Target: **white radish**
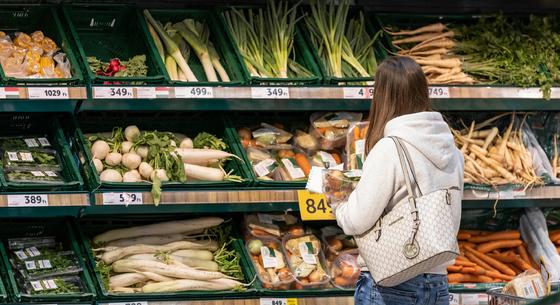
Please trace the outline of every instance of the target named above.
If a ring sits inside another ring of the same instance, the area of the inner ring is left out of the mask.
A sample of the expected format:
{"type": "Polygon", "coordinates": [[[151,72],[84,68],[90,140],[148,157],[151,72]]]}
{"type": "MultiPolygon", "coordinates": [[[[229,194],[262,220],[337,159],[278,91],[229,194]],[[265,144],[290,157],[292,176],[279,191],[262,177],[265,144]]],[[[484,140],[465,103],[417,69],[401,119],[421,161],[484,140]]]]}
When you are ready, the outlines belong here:
{"type": "Polygon", "coordinates": [[[141,176],[137,170],[133,170],[126,172],[123,176],[123,182],[140,182],[142,181],[142,177],[141,176]]]}
{"type": "Polygon", "coordinates": [[[112,289],[111,288],[111,292],[120,293],[135,293],[142,292],[142,288],[121,287],[120,287],[116,287],[112,289]]]}
{"type": "Polygon", "coordinates": [[[102,140],[98,140],[93,143],[91,150],[94,159],[104,160],[109,152],[110,150],[108,143],[102,140]]]}
{"type": "Polygon", "coordinates": [[[127,287],[147,280],[146,276],[142,274],[131,272],[133,273],[124,273],[115,275],[110,277],[109,280],[109,286],[111,290],[116,288],[119,287],[127,287]]]}
{"type": "Polygon", "coordinates": [[[146,162],[142,162],[139,167],[139,171],[141,176],[145,179],[149,179],[150,178],[153,171],[153,169],[151,165],[150,165],[146,162]]]}
{"type": "Polygon", "coordinates": [[[224,278],[227,276],[219,272],[207,271],[199,270],[182,265],[167,265],[167,264],[155,261],[143,260],[135,260],[124,259],[113,262],[112,267],[113,271],[120,273],[125,272],[151,272],[168,277],[188,279],[205,280],[224,278]]]}
{"type": "Polygon", "coordinates": [[[184,163],[185,175],[189,178],[197,180],[208,181],[224,181],[226,174],[221,168],[214,168],[197,165],[184,163]]]}
{"type": "Polygon", "coordinates": [[[173,140],[170,140],[170,146],[173,147],[177,147],[177,143],[173,140]]]}
{"type": "Polygon", "coordinates": [[[174,279],[166,276],[151,272],[147,272],[147,271],[145,272],[141,272],[142,275],[146,276],[147,280],[149,280],[158,282],[169,281],[174,279]]]}
{"type": "Polygon", "coordinates": [[[120,150],[122,154],[129,153],[131,151],[133,144],[132,142],[128,141],[124,141],[121,145],[121,146],[120,150]]]}
{"type": "Polygon", "coordinates": [[[101,173],[103,171],[104,167],[103,162],[101,160],[97,159],[93,159],[93,163],[96,169],[97,173],[101,173]]]}
{"type": "Polygon", "coordinates": [[[175,280],[167,282],[152,283],[144,285],[142,288],[142,292],[146,293],[163,292],[197,291],[213,291],[232,290],[242,286],[244,284],[233,280],[222,281],[222,279],[216,280],[210,280],[206,281],[194,280],[180,279],[182,280],[175,280]]]}
{"type": "Polygon", "coordinates": [[[182,148],[188,149],[192,149],[194,146],[192,139],[185,137],[181,142],[179,147],[182,148]]]}
{"type": "Polygon", "coordinates": [[[197,149],[193,148],[189,149],[183,148],[179,148],[175,150],[181,157],[184,163],[195,164],[202,164],[206,163],[210,160],[218,159],[219,160],[229,158],[236,158],[242,160],[238,156],[224,151],[211,149],[197,149]]]}
{"type": "Polygon", "coordinates": [[[149,152],[149,148],[147,146],[141,145],[136,148],[135,153],[139,155],[143,160],[147,158],[149,152]]]}
{"type": "Polygon", "coordinates": [[[101,259],[107,264],[110,264],[127,256],[135,254],[139,254],[146,253],[146,254],[169,251],[173,252],[174,251],[184,249],[217,249],[217,242],[210,242],[203,244],[194,242],[186,241],[179,241],[159,246],[144,245],[142,244],[120,248],[110,251],[105,252],[101,255],[101,259]]]}
{"type": "Polygon", "coordinates": [[[204,260],[213,260],[213,253],[207,250],[203,250],[189,249],[187,250],[179,250],[171,253],[172,255],[184,257],[189,257],[204,260]]]}
{"type": "Polygon", "coordinates": [[[154,180],[154,179],[157,175],[158,179],[162,182],[166,182],[170,180],[169,179],[164,169],[157,169],[151,172],[150,178],[153,182],[154,180]]]}
{"type": "Polygon", "coordinates": [[[122,156],[120,153],[116,152],[111,152],[106,156],[105,161],[109,166],[116,166],[120,164],[122,160],[122,156]]]}
{"type": "Polygon", "coordinates": [[[130,142],[134,142],[139,135],[140,135],[140,131],[138,127],[134,125],[129,125],[131,126],[127,126],[124,131],[125,138],[130,142]]]}
{"type": "Polygon", "coordinates": [[[103,243],[107,243],[114,240],[154,235],[162,235],[189,232],[211,228],[221,224],[225,221],[219,217],[201,217],[187,220],[179,220],[163,222],[152,224],[132,227],[107,231],[94,237],[93,241],[97,244],[103,243]]]}
{"type": "Polygon", "coordinates": [[[155,245],[162,245],[177,241],[185,240],[187,231],[186,233],[181,233],[165,235],[158,235],[146,236],[130,238],[126,238],[112,241],[106,244],[105,247],[125,247],[134,245],[138,244],[155,245]]]}
{"type": "Polygon", "coordinates": [[[129,169],[134,170],[132,169],[137,169],[140,165],[142,161],[142,158],[137,154],[133,152],[127,152],[129,153],[125,153],[122,157],[122,164],[129,169]]]}
{"type": "Polygon", "coordinates": [[[119,172],[113,169],[106,169],[100,173],[100,180],[103,182],[122,182],[123,180],[123,178],[119,172]]]}
{"type": "MultiPolygon", "coordinates": [[[[199,259],[192,257],[184,257],[171,254],[167,256],[171,261],[180,263],[192,268],[204,270],[209,271],[219,271],[219,265],[215,262],[211,260],[199,259]]],[[[124,259],[156,261],[167,263],[166,261],[162,261],[156,254],[137,254],[128,256],[124,259]]]]}

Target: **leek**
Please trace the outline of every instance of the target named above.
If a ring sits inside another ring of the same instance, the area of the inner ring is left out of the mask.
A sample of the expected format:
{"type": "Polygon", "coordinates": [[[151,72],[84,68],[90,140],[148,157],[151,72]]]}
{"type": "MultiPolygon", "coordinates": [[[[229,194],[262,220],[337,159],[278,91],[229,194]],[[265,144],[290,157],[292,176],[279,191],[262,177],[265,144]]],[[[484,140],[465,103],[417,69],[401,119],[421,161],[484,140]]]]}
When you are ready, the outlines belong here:
{"type": "Polygon", "coordinates": [[[165,62],[165,54],[162,43],[158,35],[153,27],[149,22],[147,25],[150,34],[153,40],[157,50],[163,62],[165,62]]]}
{"type": "Polygon", "coordinates": [[[206,75],[208,81],[213,82],[217,82],[218,78],[215,71],[211,61],[209,52],[207,47],[197,34],[187,27],[185,23],[180,22],[173,25],[178,32],[189,44],[192,48],[199,59],[202,65],[206,75]]]}
{"type": "Polygon", "coordinates": [[[168,73],[172,81],[173,80],[178,80],[177,64],[173,57],[169,55],[167,55],[165,61],[165,65],[168,73]]]}
{"type": "Polygon", "coordinates": [[[186,75],[189,81],[197,82],[196,78],[188,66],[187,62],[183,57],[177,45],[167,34],[161,26],[151,15],[146,8],[143,12],[145,17],[148,21],[154,28],[157,32],[161,38],[164,44],[169,55],[175,60],[177,64],[180,68],[186,75]],[[188,74],[188,71],[191,71],[191,75],[188,74]]]}

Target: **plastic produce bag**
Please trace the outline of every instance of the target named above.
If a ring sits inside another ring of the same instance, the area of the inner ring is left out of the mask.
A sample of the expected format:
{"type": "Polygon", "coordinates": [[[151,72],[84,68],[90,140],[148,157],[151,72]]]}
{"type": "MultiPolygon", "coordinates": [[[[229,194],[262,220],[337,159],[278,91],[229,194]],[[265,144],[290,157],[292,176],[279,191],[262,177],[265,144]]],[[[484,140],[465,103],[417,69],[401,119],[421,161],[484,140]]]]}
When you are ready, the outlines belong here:
{"type": "Polygon", "coordinates": [[[353,171],[343,171],[332,169],[328,169],[323,172],[323,192],[325,195],[328,203],[332,205],[337,205],[343,203],[347,201],[350,195],[357,185],[359,181],[360,177],[359,172],[353,171]]]}
{"type": "Polygon", "coordinates": [[[352,170],[357,169],[362,169],[363,165],[365,161],[365,145],[369,122],[360,122],[355,124],[350,127],[347,134],[346,147],[346,169],[352,170]]]}
{"type": "Polygon", "coordinates": [[[310,134],[320,139],[320,149],[329,150],[344,147],[346,140],[346,135],[350,126],[360,121],[362,117],[362,113],[340,112],[332,112],[330,113],[313,113],[310,118],[311,127],[310,130],[310,134]]]}

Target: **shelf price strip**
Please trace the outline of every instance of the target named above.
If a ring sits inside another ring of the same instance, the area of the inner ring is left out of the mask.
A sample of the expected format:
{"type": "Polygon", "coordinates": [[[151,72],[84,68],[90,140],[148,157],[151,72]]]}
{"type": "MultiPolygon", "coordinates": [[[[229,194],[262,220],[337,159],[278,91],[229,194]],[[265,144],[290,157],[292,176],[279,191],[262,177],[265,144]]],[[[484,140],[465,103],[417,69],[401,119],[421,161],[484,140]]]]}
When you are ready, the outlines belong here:
{"type": "Polygon", "coordinates": [[[103,193],[103,205],[126,205],[124,206],[133,205],[139,205],[143,204],[143,196],[141,192],[111,192],[107,193],[103,193]]]}
{"type": "Polygon", "coordinates": [[[93,87],[93,94],[95,99],[113,99],[130,98],[134,98],[134,92],[133,87],[93,87]]]}
{"type": "Polygon", "coordinates": [[[174,88],[175,92],[175,98],[214,98],[214,94],[213,89],[212,87],[176,87],[174,88]]]}
{"type": "Polygon", "coordinates": [[[105,303],[101,303],[101,305],[146,305],[150,304],[146,301],[133,301],[129,302],[117,302],[105,303]]]}
{"type": "Polygon", "coordinates": [[[326,220],[334,220],[335,218],[330,206],[324,194],[320,194],[312,193],[307,190],[298,190],[298,201],[301,218],[303,221],[326,220]]]}
{"type": "Polygon", "coordinates": [[[373,96],[373,87],[344,87],[343,90],[343,98],[346,99],[371,99],[373,96]]]}
{"type": "Polygon", "coordinates": [[[288,87],[252,87],[251,90],[251,96],[252,98],[263,99],[288,99],[290,98],[289,89],[288,87]]]}
{"type": "Polygon", "coordinates": [[[17,195],[7,195],[8,207],[45,207],[49,205],[48,195],[44,194],[19,194],[17,195]]]}
{"type": "Polygon", "coordinates": [[[296,298],[260,298],[259,303],[259,305],[297,305],[298,303],[296,298]]]}
{"type": "Polygon", "coordinates": [[[68,99],[70,98],[69,94],[68,87],[27,87],[28,99],[68,99]]]}

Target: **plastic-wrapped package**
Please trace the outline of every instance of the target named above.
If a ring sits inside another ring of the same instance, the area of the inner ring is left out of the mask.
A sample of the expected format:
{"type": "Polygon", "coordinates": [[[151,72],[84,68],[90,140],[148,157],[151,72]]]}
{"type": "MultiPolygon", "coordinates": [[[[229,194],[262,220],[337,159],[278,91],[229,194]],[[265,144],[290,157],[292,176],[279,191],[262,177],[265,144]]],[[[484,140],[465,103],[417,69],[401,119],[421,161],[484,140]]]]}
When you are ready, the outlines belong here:
{"type": "Polygon", "coordinates": [[[286,235],[283,240],[283,248],[288,259],[288,264],[296,279],[296,288],[300,289],[325,288],[328,284],[330,279],[325,267],[325,260],[324,255],[321,249],[321,243],[318,238],[311,234],[307,234],[302,236],[298,236],[286,235]]]}
{"type": "Polygon", "coordinates": [[[264,288],[278,290],[287,290],[291,289],[295,279],[286,262],[280,241],[272,238],[254,238],[247,241],[246,246],[247,250],[250,254],[251,260],[259,278],[264,288]]]}
{"type": "Polygon", "coordinates": [[[360,122],[355,124],[350,127],[347,134],[346,145],[346,166],[345,168],[349,170],[362,169],[366,154],[365,151],[366,150],[365,145],[369,122],[360,122]]]}
{"type": "Polygon", "coordinates": [[[62,251],[49,254],[45,254],[21,261],[22,260],[17,261],[11,260],[12,264],[26,280],[34,280],[43,278],[60,276],[65,275],[74,275],[80,273],[82,269],[79,264],[78,259],[72,251],[62,251]]]}
{"type": "Polygon", "coordinates": [[[338,204],[346,202],[348,198],[357,185],[359,181],[361,173],[358,171],[344,171],[332,169],[328,169],[323,171],[323,181],[322,185],[323,189],[323,193],[326,197],[329,204],[338,204]]]}
{"type": "Polygon", "coordinates": [[[303,227],[298,218],[288,213],[258,213],[254,214],[246,215],[244,219],[244,235],[246,240],[252,238],[273,238],[282,239],[286,234],[291,234],[294,236],[305,234],[303,227]]]}
{"type": "Polygon", "coordinates": [[[319,139],[320,149],[326,150],[330,150],[344,147],[346,140],[346,135],[349,127],[354,124],[360,121],[362,117],[362,113],[338,112],[332,112],[330,113],[313,113],[310,118],[311,127],[310,128],[310,134],[319,139]]]}
{"type": "Polygon", "coordinates": [[[57,294],[55,295],[72,294],[78,293],[86,291],[84,285],[79,276],[64,276],[60,277],[55,277],[36,280],[26,281],[23,284],[22,295],[29,296],[46,295],[50,295],[57,294]]]}
{"type": "Polygon", "coordinates": [[[3,165],[5,169],[18,170],[34,170],[41,169],[39,170],[61,171],[62,167],[57,153],[55,150],[43,149],[32,150],[26,149],[20,150],[14,149],[16,150],[5,150],[3,154],[3,165]]]}

